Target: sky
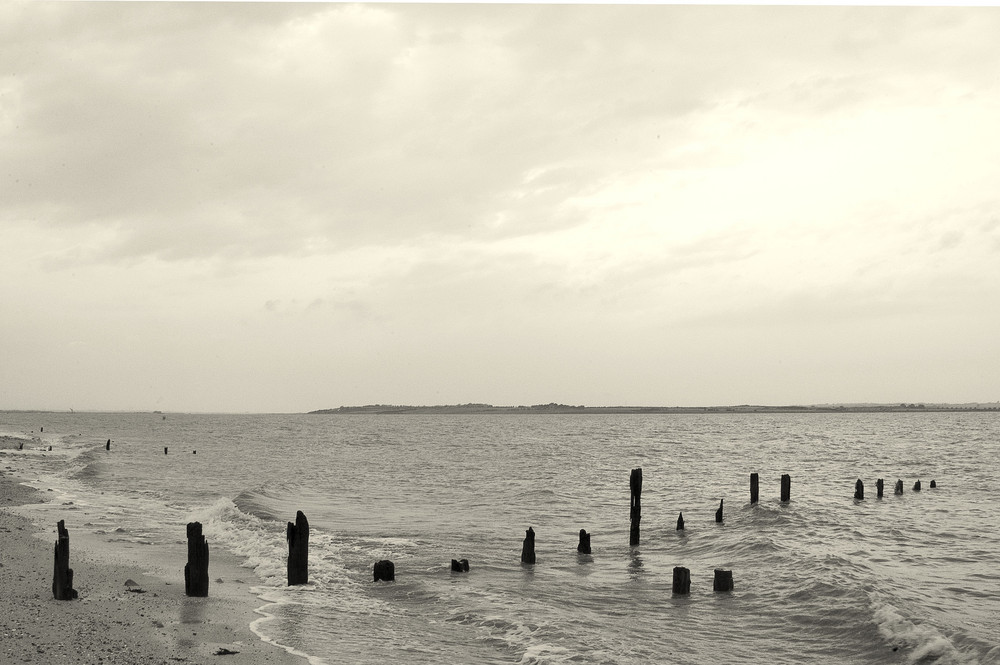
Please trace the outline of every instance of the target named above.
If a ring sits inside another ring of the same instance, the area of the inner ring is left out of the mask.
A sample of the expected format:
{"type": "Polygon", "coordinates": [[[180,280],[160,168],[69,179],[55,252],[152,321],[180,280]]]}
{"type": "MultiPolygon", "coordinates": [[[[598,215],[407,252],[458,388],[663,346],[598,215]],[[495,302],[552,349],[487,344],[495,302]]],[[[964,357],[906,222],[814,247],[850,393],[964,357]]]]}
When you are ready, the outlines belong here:
{"type": "Polygon", "coordinates": [[[292,412],[366,404],[772,405],[859,402],[1000,401],[1000,8],[639,5],[15,2],[0,7],[0,409],[292,412]]]}

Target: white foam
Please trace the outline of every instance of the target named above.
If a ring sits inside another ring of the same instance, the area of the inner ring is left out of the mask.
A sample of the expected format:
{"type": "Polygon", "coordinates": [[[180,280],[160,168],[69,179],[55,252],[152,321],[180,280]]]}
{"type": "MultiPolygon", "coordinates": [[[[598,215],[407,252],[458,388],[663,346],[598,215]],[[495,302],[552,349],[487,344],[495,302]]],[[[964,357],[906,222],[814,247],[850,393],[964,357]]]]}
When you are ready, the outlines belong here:
{"type": "Polygon", "coordinates": [[[900,645],[908,649],[906,656],[909,663],[927,662],[942,665],[977,665],[979,661],[973,656],[960,652],[949,639],[933,626],[925,623],[916,623],[904,617],[897,609],[888,603],[882,604],[875,603],[874,618],[879,631],[890,643],[900,645]]]}

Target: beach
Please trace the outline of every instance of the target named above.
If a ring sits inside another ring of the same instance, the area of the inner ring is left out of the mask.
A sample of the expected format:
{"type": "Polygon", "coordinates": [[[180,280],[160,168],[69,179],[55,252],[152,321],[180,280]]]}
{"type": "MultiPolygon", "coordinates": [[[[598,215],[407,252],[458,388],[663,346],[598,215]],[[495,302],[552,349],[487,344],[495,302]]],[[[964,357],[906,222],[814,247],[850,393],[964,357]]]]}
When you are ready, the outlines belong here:
{"type": "Polygon", "coordinates": [[[263,616],[253,610],[264,603],[249,591],[251,572],[244,570],[239,578],[227,577],[233,569],[223,553],[213,554],[219,561],[213,567],[224,571],[222,577],[212,570],[213,587],[208,598],[186,598],[183,579],[167,580],[144,571],[142,567],[103,562],[92,553],[74,545],[72,524],[68,524],[71,546],[70,563],[79,597],[69,602],[52,598],[53,552],[57,527],[52,524],[50,537],[38,538],[40,527],[11,511],[12,507],[42,501],[42,493],[20,484],[9,472],[0,468],[0,646],[0,661],[6,664],[27,663],[158,665],[224,663],[230,665],[300,665],[306,661],[256,637],[249,625],[263,616]]]}

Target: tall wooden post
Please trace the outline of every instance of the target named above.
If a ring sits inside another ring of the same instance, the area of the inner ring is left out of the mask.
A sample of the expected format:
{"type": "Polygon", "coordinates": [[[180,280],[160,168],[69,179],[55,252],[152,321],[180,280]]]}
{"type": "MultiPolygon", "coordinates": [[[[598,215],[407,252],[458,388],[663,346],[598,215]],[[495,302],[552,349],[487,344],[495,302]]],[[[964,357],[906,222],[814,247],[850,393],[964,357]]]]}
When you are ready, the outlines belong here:
{"type": "Polygon", "coordinates": [[[720,499],[720,504],[715,514],[715,523],[723,523],[723,509],[724,499],[720,499]]]}
{"type": "Polygon", "coordinates": [[[683,516],[681,511],[678,516],[676,526],[676,530],[684,530],[684,521],[683,516]]]}
{"type": "Polygon", "coordinates": [[[857,500],[864,500],[864,486],[863,481],[859,478],[856,482],[855,493],[854,498],[857,500]]]}
{"type": "Polygon", "coordinates": [[[717,592],[726,592],[731,591],[734,589],[732,570],[714,569],[714,575],[713,590],[717,592]]]}
{"type": "Polygon", "coordinates": [[[883,498],[884,488],[884,479],[880,478],[876,480],[877,498],[883,498]]]}
{"type": "Polygon", "coordinates": [[[781,502],[786,502],[790,501],[790,490],[791,482],[790,475],[784,473],[781,477],[781,502]]]}
{"type": "Polygon", "coordinates": [[[208,568],[209,564],[209,551],[207,542],[202,532],[202,525],[198,522],[187,523],[188,551],[188,562],[185,566],[184,572],[185,578],[185,595],[196,597],[207,597],[209,586],[208,568]]]}
{"type": "Polygon", "coordinates": [[[286,537],[289,550],[287,564],[287,582],[289,586],[308,583],[308,555],[309,527],[307,519],[301,511],[297,511],[295,523],[287,522],[286,537]]]}
{"type": "Polygon", "coordinates": [[[591,554],[590,534],[583,529],[581,529],[579,533],[579,541],[577,551],[582,554],[591,554]]]}
{"type": "Polygon", "coordinates": [[[521,563],[526,564],[536,564],[535,547],[535,534],[532,527],[529,527],[526,531],[526,535],[523,541],[521,559],[521,563]]]}
{"type": "Polygon", "coordinates": [[[72,587],[73,581],[73,571],[69,567],[69,536],[64,524],[64,520],[60,520],[57,524],[58,535],[54,550],[54,571],[52,589],[55,600],[71,600],[78,597],[78,592],[72,587]]]}
{"type": "Polygon", "coordinates": [[[641,467],[631,470],[630,479],[631,505],[630,508],[630,546],[635,546],[639,544],[641,512],[642,472],[641,467]]]}
{"type": "Polygon", "coordinates": [[[684,567],[674,567],[673,572],[673,576],[672,589],[673,593],[686,595],[690,593],[690,586],[691,582],[689,569],[684,567]]]}
{"type": "Polygon", "coordinates": [[[903,495],[903,483],[901,479],[898,479],[895,484],[894,489],[894,494],[899,495],[903,495]]]}
{"type": "Polygon", "coordinates": [[[751,504],[758,503],[759,495],[759,478],[758,473],[750,473],[750,500],[751,504]]]}

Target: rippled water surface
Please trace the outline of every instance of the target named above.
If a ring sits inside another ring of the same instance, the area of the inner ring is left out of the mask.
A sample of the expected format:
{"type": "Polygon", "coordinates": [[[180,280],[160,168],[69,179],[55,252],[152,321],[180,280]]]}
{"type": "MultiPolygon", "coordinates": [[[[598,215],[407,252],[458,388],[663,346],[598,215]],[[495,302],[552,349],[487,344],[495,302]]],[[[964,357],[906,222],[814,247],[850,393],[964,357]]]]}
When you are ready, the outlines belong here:
{"type": "Polygon", "coordinates": [[[395,658],[414,663],[802,663],[1000,663],[1000,531],[995,527],[1000,451],[1000,412],[956,413],[632,415],[300,415],[0,414],[0,433],[25,437],[27,452],[4,451],[0,464],[21,470],[75,504],[99,508],[104,517],[84,528],[155,547],[176,542],[187,520],[202,520],[211,543],[240,554],[265,582],[258,588],[275,618],[256,627],[262,634],[325,663],[383,663],[395,658]],[[284,587],[285,524],[301,509],[311,522],[310,586],[284,587]],[[641,542],[629,548],[629,470],[643,468],[641,542]],[[383,557],[395,562],[396,583],[371,583],[372,564],[383,557]],[[520,565],[521,541],[528,526],[536,532],[537,564],[520,565]],[[691,595],[671,594],[673,567],[690,569],[691,595]],[[733,570],[734,592],[712,592],[715,568],[733,570]],[[592,533],[592,555],[575,552],[580,528],[592,533]],[[759,472],[761,501],[750,506],[748,480],[759,472]],[[780,475],[792,477],[791,502],[779,502],[780,475]],[[452,558],[471,561],[468,575],[449,572],[452,558]],[[857,479],[865,481],[866,499],[853,499],[857,479]],[[876,500],[875,479],[885,478],[886,496],[876,500]],[[891,492],[898,478],[906,489],[900,497],[891,492]],[[724,499],[724,523],[713,520],[724,499]],[[687,528],[675,530],[681,511],[687,528]]]}

